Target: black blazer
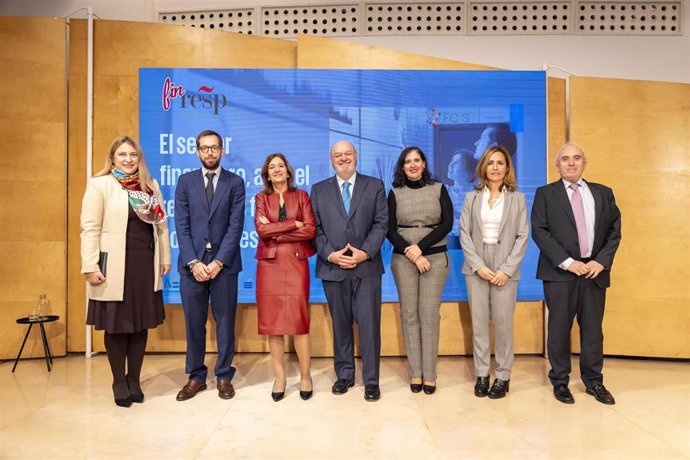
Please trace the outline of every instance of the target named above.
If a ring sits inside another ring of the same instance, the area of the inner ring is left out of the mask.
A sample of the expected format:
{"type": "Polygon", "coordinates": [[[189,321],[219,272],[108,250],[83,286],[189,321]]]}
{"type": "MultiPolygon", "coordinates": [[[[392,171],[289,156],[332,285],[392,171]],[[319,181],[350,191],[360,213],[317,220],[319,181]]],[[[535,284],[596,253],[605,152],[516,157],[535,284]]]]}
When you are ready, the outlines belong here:
{"type": "MultiPolygon", "coordinates": [[[[535,195],[531,216],[532,236],[540,251],[536,278],[547,281],[569,281],[576,278],[575,274],[561,269],[557,266],[570,257],[576,260],[581,260],[575,218],[563,181],[560,180],[538,188],[535,195]]],[[[591,258],[606,267],[594,280],[597,285],[603,288],[610,287],[610,270],[621,239],[621,213],[615,202],[612,190],[604,185],[587,182],[595,202],[595,220],[594,239],[591,258]]]]}

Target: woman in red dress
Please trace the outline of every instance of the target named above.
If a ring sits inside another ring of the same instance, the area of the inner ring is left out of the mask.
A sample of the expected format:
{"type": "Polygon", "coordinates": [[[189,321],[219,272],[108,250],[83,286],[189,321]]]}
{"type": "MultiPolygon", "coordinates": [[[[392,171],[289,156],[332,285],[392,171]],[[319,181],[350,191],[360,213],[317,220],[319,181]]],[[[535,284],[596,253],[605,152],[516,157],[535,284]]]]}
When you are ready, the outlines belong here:
{"type": "Polygon", "coordinates": [[[255,196],[255,225],[260,238],[257,249],[257,282],[256,295],[258,311],[258,334],[269,336],[269,346],[275,378],[271,396],[277,402],[284,397],[286,385],[284,358],[285,343],[284,335],[294,335],[294,345],[298,356],[301,374],[300,397],[306,401],[313,395],[313,387],[310,372],[309,311],[309,290],[310,282],[308,258],[316,253],[311,242],[315,235],[315,220],[308,194],[294,186],[294,171],[283,154],[273,153],[268,156],[261,170],[264,190],[255,196]]]}

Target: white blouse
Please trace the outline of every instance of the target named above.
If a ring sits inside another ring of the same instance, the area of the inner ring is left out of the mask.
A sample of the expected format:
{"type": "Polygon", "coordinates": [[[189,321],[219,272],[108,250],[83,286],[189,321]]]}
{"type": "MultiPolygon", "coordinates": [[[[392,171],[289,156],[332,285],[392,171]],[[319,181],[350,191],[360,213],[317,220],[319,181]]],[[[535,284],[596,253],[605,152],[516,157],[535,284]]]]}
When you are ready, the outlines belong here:
{"type": "Polygon", "coordinates": [[[493,245],[497,244],[499,235],[504,205],[504,191],[502,190],[500,195],[492,207],[489,206],[489,199],[491,194],[488,188],[485,187],[482,195],[481,220],[483,243],[486,244],[493,245]]]}

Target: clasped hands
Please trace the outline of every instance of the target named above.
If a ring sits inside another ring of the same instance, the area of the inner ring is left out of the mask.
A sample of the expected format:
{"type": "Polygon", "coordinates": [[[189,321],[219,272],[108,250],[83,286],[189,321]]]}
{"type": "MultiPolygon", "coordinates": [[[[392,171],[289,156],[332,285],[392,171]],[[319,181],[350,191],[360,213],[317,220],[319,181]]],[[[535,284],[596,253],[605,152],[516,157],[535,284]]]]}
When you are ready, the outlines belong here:
{"type": "Polygon", "coordinates": [[[585,275],[585,278],[592,279],[596,278],[605,268],[605,267],[593,259],[586,263],[586,264],[580,261],[573,261],[568,268],[568,272],[569,271],[579,276],[585,275]]]}
{"type": "Polygon", "coordinates": [[[330,254],[328,258],[329,262],[338,266],[343,269],[354,269],[359,264],[367,260],[369,255],[364,251],[355,247],[348,243],[345,247],[330,254]],[[351,251],[351,255],[345,255],[346,251],[351,251]]]}
{"type": "Polygon", "coordinates": [[[420,273],[424,273],[429,271],[431,269],[431,265],[427,258],[422,255],[422,251],[418,245],[414,244],[409,246],[405,248],[404,254],[408,259],[411,262],[415,265],[420,273]]]}
{"type": "Polygon", "coordinates": [[[197,282],[201,282],[208,281],[215,278],[220,272],[222,268],[218,263],[214,260],[207,265],[202,262],[198,262],[193,265],[191,269],[191,272],[197,282]]]}
{"type": "Polygon", "coordinates": [[[480,277],[492,284],[499,286],[503,286],[510,278],[510,276],[500,270],[492,271],[487,267],[483,267],[476,272],[480,277]]]}

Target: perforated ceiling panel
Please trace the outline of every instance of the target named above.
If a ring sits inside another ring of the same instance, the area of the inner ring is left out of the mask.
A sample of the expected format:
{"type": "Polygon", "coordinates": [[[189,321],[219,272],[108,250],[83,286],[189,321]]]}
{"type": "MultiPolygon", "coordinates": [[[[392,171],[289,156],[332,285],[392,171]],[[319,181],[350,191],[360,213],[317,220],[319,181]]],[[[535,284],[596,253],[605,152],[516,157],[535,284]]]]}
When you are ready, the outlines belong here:
{"type": "Polygon", "coordinates": [[[308,34],[330,36],[345,36],[360,35],[359,13],[360,9],[359,4],[297,6],[273,7],[261,7],[262,35],[274,37],[293,37],[299,34],[308,34]]]}
{"type": "Polygon", "coordinates": [[[624,35],[682,35],[682,0],[655,1],[651,0],[622,0],[612,1],[580,0],[506,1],[470,0],[415,2],[377,0],[347,3],[302,5],[292,4],[209,10],[163,11],[158,14],[159,22],[282,38],[293,38],[300,34],[328,36],[399,35],[508,35],[541,34],[624,35]]]}
{"type": "Polygon", "coordinates": [[[571,7],[570,1],[535,2],[470,2],[470,24],[469,33],[474,35],[518,34],[560,34],[569,33],[571,29],[570,13],[571,7]]]}
{"type": "Polygon", "coordinates": [[[438,3],[366,3],[366,26],[365,33],[369,35],[407,35],[411,34],[420,35],[459,34],[464,33],[466,28],[464,14],[464,4],[456,2],[438,3]]]}
{"type": "Polygon", "coordinates": [[[584,34],[621,34],[626,35],[630,34],[657,35],[681,35],[681,9],[682,3],[678,1],[672,2],[611,2],[579,1],[577,8],[577,21],[576,32],[584,34]]]}
{"type": "Polygon", "coordinates": [[[236,9],[203,10],[189,11],[181,11],[159,12],[159,22],[184,25],[194,27],[214,29],[249,34],[256,34],[256,21],[254,8],[240,8],[236,9]]]}

